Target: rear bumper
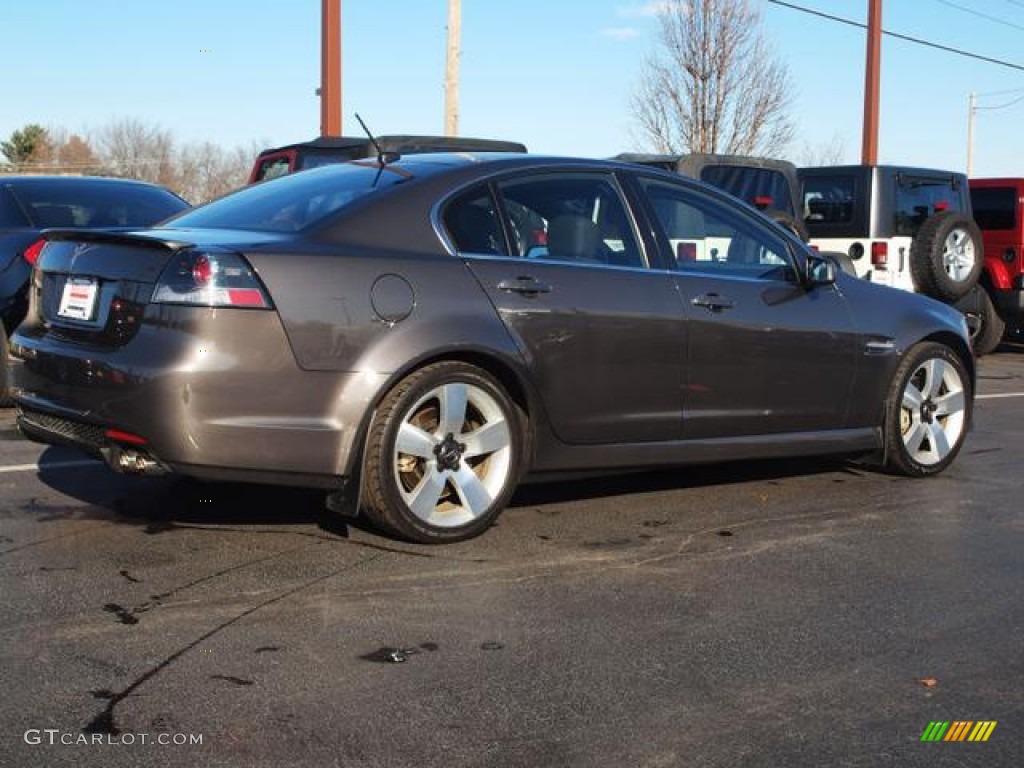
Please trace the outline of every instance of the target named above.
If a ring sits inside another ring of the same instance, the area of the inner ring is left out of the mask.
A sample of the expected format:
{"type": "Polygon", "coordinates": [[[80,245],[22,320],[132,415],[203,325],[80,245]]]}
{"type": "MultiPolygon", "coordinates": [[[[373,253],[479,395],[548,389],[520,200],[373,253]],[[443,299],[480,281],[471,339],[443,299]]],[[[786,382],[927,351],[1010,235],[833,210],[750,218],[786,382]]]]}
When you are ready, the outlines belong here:
{"type": "Polygon", "coordinates": [[[365,410],[365,396],[352,398],[353,383],[361,377],[347,373],[303,371],[297,366],[276,313],[164,307],[147,316],[140,331],[122,348],[99,349],[67,341],[40,325],[26,322],[12,338],[12,354],[23,361],[14,374],[15,400],[21,410],[19,425],[26,437],[45,443],[71,445],[128,472],[132,468],[116,465],[122,451],[131,450],[172,472],[211,479],[280,483],[317,487],[335,487],[346,474],[365,410]],[[111,428],[140,438],[129,443],[106,434],[111,428]]]}

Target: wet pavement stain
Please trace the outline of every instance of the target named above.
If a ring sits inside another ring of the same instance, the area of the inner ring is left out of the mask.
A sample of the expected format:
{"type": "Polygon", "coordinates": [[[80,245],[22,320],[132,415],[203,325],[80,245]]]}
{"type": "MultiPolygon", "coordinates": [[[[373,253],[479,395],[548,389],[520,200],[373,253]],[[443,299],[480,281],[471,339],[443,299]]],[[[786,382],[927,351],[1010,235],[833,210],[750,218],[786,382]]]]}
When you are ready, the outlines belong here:
{"type": "Polygon", "coordinates": [[[636,542],[629,538],[614,538],[603,541],[587,541],[583,542],[583,547],[594,549],[608,549],[625,548],[636,542]]]}
{"type": "Polygon", "coordinates": [[[40,566],[38,571],[45,572],[53,572],[76,571],[78,567],[70,566],[62,567],[40,566]]]}
{"type": "Polygon", "coordinates": [[[115,698],[115,693],[107,689],[97,689],[95,690],[90,690],[89,693],[93,698],[103,700],[109,700],[115,698]]]}
{"type": "Polygon", "coordinates": [[[262,646],[255,649],[254,653],[258,654],[272,652],[276,652],[282,649],[278,646],[262,646]]]}
{"type": "Polygon", "coordinates": [[[647,520],[642,523],[642,527],[649,528],[655,528],[663,526],[668,525],[670,521],[666,519],[667,520],[647,520]]]}
{"type": "Polygon", "coordinates": [[[486,651],[495,651],[504,649],[504,644],[499,642],[493,641],[488,641],[480,644],[480,649],[486,651]]]}
{"type": "Polygon", "coordinates": [[[122,624],[129,625],[137,624],[139,620],[129,611],[120,605],[113,603],[108,603],[103,606],[104,611],[114,614],[122,624]]]}
{"type": "Polygon", "coordinates": [[[400,648],[385,646],[373,652],[359,656],[361,660],[377,663],[384,663],[393,664],[406,662],[410,656],[418,654],[422,651],[435,652],[439,650],[439,644],[431,642],[425,642],[416,647],[406,648],[400,648]]]}
{"type": "Polygon", "coordinates": [[[127,569],[121,569],[119,572],[120,575],[130,582],[136,583],[140,583],[142,581],[130,575],[127,569]]]}
{"type": "Polygon", "coordinates": [[[717,531],[717,535],[721,537],[730,537],[734,535],[733,531],[726,529],[717,531]]]}
{"type": "Polygon", "coordinates": [[[216,680],[220,680],[232,683],[239,686],[249,686],[254,685],[254,681],[240,678],[239,677],[224,675],[209,675],[210,679],[216,680]]]}

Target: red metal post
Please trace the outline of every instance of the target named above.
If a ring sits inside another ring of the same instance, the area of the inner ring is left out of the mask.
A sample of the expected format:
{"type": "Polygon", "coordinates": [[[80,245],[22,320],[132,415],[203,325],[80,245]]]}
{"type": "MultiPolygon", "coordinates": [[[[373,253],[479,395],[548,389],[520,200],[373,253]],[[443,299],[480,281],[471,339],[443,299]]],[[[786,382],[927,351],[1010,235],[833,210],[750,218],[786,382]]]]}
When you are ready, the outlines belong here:
{"type": "Polygon", "coordinates": [[[340,136],[342,132],[342,110],[341,87],[342,83],[341,44],[341,0],[322,0],[322,63],[320,97],[321,101],[321,123],[320,130],[321,136],[340,136]]]}
{"type": "Polygon", "coordinates": [[[864,115],[862,143],[862,165],[877,165],[879,118],[881,38],[882,25],[882,0],[869,0],[864,106],[864,115]]]}

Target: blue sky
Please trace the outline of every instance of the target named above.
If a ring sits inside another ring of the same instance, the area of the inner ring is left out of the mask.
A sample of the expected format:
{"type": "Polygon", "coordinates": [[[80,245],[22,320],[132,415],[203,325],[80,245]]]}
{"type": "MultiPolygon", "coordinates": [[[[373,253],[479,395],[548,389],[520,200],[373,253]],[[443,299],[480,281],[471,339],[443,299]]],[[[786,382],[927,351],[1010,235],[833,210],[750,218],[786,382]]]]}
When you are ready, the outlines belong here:
{"type": "MultiPolygon", "coordinates": [[[[210,140],[223,145],[278,144],[312,138],[319,132],[319,0],[153,0],[4,0],[0,54],[0,138],[31,121],[85,133],[118,118],[131,117],[168,129],[181,141],[210,140]]],[[[460,133],[522,141],[537,152],[602,156],[640,147],[629,107],[645,57],[655,48],[656,24],[647,0],[464,0],[460,133]]],[[[379,133],[441,133],[447,0],[343,0],[343,99],[345,132],[356,132],[355,110],[379,133]]],[[[999,107],[1024,95],[1024,73],[887,38],[883,44],[880,161],[963,170],[966,165],[967,93],[1014,92],[979,98],[980,107],[999,107]]],[[[849,162],[859,162],[864,58],[864,31],[754,0],[763,12],[766,37],[789,68],[794,87],[791,108],[799,131],[788,157],[800,163],[805,145],[815,149],[839,141],[849,162]]],[[[885,28],[1024,65],[1024,0],[883,0],[885,28]]],[[[975,130],[974,175],[1024,175],[1024,154],[1017,125],[1024,122],[1024,103],[978,111],[975,130]]],[[[868,0],[794,0],[798,4],[865,22],[868,0]]]]}

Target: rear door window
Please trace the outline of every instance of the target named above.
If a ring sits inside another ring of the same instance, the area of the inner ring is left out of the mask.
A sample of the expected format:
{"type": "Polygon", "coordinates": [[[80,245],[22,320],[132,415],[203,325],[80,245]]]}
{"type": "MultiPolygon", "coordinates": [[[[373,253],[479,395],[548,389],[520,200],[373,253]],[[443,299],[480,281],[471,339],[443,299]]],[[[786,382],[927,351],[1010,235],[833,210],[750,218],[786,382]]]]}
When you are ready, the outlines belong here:
{"type": "Polygon", "coordinates": [[[554,174],[539,174],[498,183],[498,187],[508,218],[516,255],[526,258],[601,266],[645,267],[646,263],[624,201],[613,174],[583,173],[558,173],[554,174]]]}
{"type": "Polygon", "coordinates": [[[1017,213],[1017,189],[1010,187],[986,187],[984,188],[972,188],[970,192],[974,219],[980,228],[986,230],[1012,230],[1016,227],[1017,213]]]}

